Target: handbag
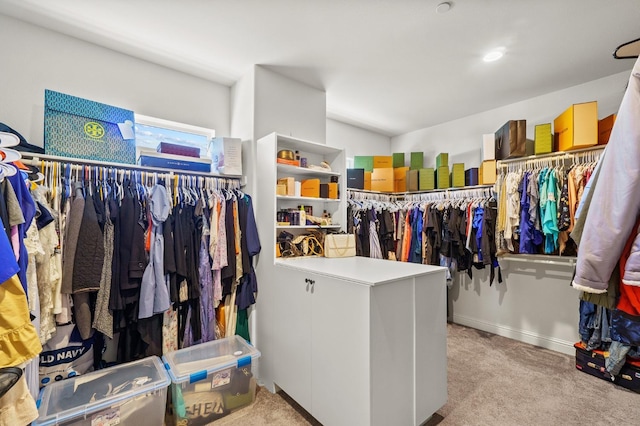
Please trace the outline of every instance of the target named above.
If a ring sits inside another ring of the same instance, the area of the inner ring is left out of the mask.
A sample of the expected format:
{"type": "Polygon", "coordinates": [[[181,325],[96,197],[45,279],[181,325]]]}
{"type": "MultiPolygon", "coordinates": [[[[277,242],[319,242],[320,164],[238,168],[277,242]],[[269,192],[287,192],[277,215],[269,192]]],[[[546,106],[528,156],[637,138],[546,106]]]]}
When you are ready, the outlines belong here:
{"type": "Polygon", "coordinates": [[[355,235],[351,234],[326,234],[325,241],[324,255],[329,258],[352,257],[356,255],[355,235]]]}

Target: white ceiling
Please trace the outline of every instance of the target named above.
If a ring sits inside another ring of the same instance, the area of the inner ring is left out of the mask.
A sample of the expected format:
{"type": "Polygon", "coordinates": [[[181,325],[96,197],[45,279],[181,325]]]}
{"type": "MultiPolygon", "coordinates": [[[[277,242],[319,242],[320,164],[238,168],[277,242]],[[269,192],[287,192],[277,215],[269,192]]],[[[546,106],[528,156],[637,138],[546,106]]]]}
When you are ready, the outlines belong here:
{"type": "Polygon", "coordinates": [[[230,86],[256,63],[327,91],[327,116],[393,136],[512,103],[631,69],[633,60],[614,60],[611,53],[618,44],[640,37],[640,1],[633,0],[452,0],[453,8],[446,14],[436,14],[436,7],[442,0],[134,0],[0,0],[0,12],[45,27],[138,57],[230,86]],[[482,56],[496,46],[506,47],[503,60],[484,64],[482,56]]]}

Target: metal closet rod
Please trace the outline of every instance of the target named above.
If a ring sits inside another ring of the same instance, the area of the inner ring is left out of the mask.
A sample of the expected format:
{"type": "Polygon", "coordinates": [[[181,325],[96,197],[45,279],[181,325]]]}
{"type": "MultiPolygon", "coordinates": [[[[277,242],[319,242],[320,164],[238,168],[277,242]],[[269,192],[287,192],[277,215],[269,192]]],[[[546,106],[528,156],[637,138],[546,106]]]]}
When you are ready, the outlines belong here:
{"type": "Polygon", "coordinates": [[[169,169],[165,168],[149,167],[129,164],[98,161],[78,158],[57,156],[51,155],[25,152],[21,152],[22,157],[21,161],[26,164],[40,166],[42,161],[49,162],[57,162],[63,164],[67,164],[83,166],[90,166],[154,173],[174,175],[195,176],[217,179],[223,179],[231,181],[240,181],[242,176],[236,175],[223,175],[215,173],[211,173],[169,169]]]}
{"type": "Polygon", "coordinates": [[[457,191],[467,190],[480,190],[493,187],[495,185],[491,184],[492,185],[479,185],[460,187],[456,187],[440,189],[428,190],[417,191],[395,192],[384,192],[367,190],[352,188],[347,188],[347,192],[354,192],[366,194],[378,194],[392,196],[417,195],[421,194],[434,193],[441,193],[457,191]]]}
{"type": "Polygon", "coordinates": [[[498,260],[502,260],[526,263],[542,264],[573,267],[576,263],[577,259],[576,257],[565,257],[559,256],[539,255],[510,254],[512,255],[505,255],[498,257],[498,260]],[[553,259],[567,259],[563,261],[553,259]]]}
{"type": "Polygon", "coordinates": [[[539,160],[558,160],[571,159],[577,156],[581,157],[586,153],[596,153],[603,150],[607,145],[597,145],[592,147],[574,150],[571,151],[557,152],[550,153],[510,159],[502,160],[497,160],[497,168],[504,167],[510,164],[524,163],[539,160]]]}

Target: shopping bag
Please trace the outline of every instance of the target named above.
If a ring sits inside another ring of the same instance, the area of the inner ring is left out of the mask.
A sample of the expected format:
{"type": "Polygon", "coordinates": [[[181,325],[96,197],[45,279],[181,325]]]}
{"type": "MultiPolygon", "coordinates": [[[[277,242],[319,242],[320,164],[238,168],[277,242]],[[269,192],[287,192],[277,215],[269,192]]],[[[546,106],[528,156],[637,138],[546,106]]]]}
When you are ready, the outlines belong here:
{"type": "Polygon", "coordinates": [[[352,257],[356,255],[355,235],[351,234],[327,234],[325,238],[324,255],[329,258],[352,257]]]}

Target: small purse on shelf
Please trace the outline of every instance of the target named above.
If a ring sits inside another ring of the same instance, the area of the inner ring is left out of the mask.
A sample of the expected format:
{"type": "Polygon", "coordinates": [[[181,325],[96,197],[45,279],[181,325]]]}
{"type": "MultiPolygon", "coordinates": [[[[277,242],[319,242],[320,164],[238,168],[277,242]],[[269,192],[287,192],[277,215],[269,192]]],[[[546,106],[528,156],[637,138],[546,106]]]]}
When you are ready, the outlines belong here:
{"type": "Polygon", "coordinates": [[[351,234],[328,234],[325,236],[324,247],[324,255],[329,258],[352,257],[356,255],[355,235],[351,234]]]}

